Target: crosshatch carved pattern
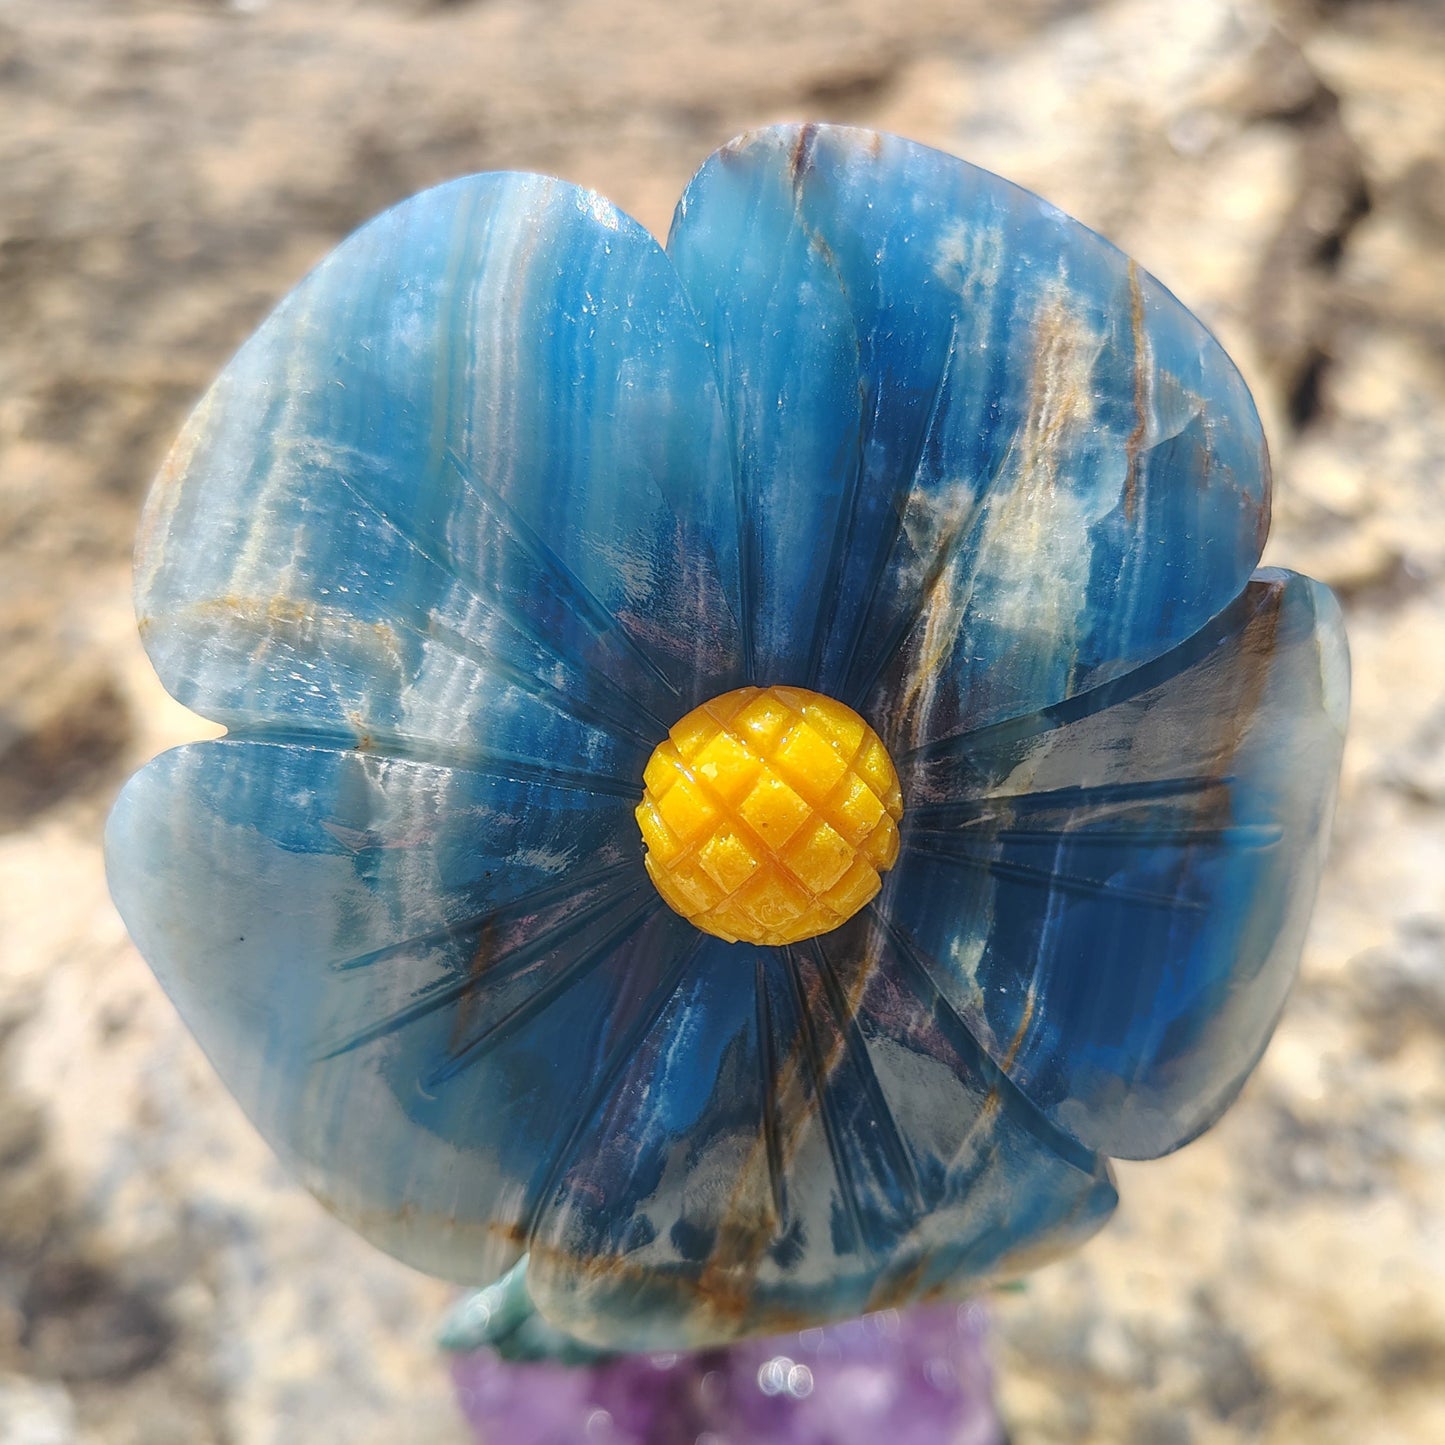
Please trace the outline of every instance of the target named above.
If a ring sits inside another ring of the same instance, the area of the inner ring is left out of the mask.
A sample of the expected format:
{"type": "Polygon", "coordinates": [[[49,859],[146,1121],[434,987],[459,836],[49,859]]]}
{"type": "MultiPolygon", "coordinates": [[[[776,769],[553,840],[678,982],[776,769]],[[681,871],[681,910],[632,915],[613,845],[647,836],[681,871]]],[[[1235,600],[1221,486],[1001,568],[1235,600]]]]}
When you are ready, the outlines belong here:
{"type": "Polygon", "coordinates": [[[898,853],[902,798],[896,771],[878,735],[850,708],[821,694],[785,686],[745,687],[716,697],[682,718],[654,752],[644,773],[645,793],[636,814],[647,850],[647,870],[667,904],[702,930],[724,939],[774,945],[800,941],[835,929],[874,897],[898,853]]]}

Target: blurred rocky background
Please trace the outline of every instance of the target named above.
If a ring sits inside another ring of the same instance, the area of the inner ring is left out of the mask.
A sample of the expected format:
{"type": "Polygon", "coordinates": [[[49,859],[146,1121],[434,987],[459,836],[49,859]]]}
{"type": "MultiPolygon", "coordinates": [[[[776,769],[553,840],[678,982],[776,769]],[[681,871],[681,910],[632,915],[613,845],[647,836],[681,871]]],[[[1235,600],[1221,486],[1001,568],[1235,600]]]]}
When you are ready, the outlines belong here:
{"type": "Polygon", "coordinates": [[[349,228],[388,203],[454,173],[538,168],[600,189],[661,233],[682,183],[707,152],[740,129],[783,117],[846,120],[899,132],[955,152],[1037,189],[1129,250],[1214,326],[1260,398],[1277,460],[1276,522],[1268,556],[1326,579],[1345,601],[1356,667],[1354,723],[1333,850],[1297,996],[1261,1069],[1233,1114],[1205,1140],[1162,1164],[1120,1168],[1123,1203],[1114,1226],[1082,1254],[994,1301],[1002,1399],[1016,1445],[1435,1444],[1445,1439],[1445,5],[1439,0],[909,0],[611,0],[0,0],[0,1445],[453,1445],[463,1437],[429,1333],[448,1294],[357,1243],[287,1182],[214,1079],[126,939],[105,895],[97,833],[120,778],[159,748],[205,729],[161,694],[134,637],[128,590],[129,539],[148,480],[192,400],[274,301],[349,228]]]}

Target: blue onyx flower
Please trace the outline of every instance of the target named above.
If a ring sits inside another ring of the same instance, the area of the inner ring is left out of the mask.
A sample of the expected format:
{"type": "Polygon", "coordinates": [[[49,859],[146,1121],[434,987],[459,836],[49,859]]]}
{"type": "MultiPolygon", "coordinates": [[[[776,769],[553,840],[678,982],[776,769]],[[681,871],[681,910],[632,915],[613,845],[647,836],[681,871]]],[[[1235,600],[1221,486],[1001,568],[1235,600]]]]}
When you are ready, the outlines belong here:
{"type": "Polygon", "coordinates": [[[228,735],[161,755],[125,787],[107,832],[110,886],[131,933],[227,1085],[286,1163],[339,1216],[395,1256],[440,1277],[483,1284],[527,1256],[526,1288],[545,1321],[574,1338],[623,1349],[689,1346],[841,1318],[1019,1271],[1097,1230],[1116,1204],[1108,1158],[1160,1156],[1212,1124],[1264,1049],[1294,972],[1321,864],[1345,724],[1347,661],[1338,607],[1319,583],[1257,565],[1269,515],[1267,451],[1247,388],[1214,339],[1171,295],[1106,242],[1029,193],[939,152],[858,130],[803,126],[747,134],[712,156],[685,191],[665,250],[598,195],[538,175],[476,175],[423,193],[361,228],[287,298],[222,374],[189,422],[148,502],[136,562],[139,624],[164,685],[228,735]],[[876,896],[842,926],[795,943],[728,943],[672,910],[652,886],[635,817],[649,756],[680,717],[730,689],[775,684],[814,690],[854,708],[883,738],[902,788],[898,859],[876,896]]]}

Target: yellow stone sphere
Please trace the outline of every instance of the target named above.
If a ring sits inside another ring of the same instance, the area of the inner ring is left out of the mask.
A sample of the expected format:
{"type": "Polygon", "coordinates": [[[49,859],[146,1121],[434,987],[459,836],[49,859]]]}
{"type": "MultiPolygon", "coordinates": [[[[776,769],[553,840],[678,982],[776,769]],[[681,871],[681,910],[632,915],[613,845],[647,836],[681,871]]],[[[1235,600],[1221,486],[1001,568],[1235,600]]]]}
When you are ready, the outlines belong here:
{"type": "Polygon", "coordinates": [[[898,853],[903,802],[896,770],[880,738],[854,710],[821,694],[792,686],[746,687],[716,697],[684,716],[655,750],[644,772],[645,792],[636,814],[646,848],[646,868],[664,901],[700,929],[727,941],[775,945],[801,941],[837,928],[874,897],[898,853]]]}

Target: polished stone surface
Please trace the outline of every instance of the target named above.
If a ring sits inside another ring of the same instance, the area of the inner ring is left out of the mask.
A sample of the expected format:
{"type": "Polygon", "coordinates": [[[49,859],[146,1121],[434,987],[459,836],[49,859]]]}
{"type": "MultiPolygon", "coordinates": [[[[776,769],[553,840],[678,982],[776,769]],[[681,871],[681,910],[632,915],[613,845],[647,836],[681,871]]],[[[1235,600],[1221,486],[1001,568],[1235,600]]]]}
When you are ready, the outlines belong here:
{"type": "Polygon", "coordinates": [[[596,195],[529,175],[476,176],[423,194],[362,229],[288,298],[229,367],[193,417],[147,507],[137,595],[147,647],[170,691],[232,734],[164,755],[127,786],[109,828],[110,882],[127,924],[225,1080],[276,1149],[334,1211],[398,1256],[448,1278],[484,1283],[531,1250],[529,1286],[544,1314],[580,1337],[646,1349],[700,1343],[849,1315],[1024,1268],[1097,1229],[1115,1202],[1105,1157],[1162,1154],[1207,1127],[1231,1099],[1268,1038],[1299,954],[1338,768],[1348,678],[1338,611],[1317,583],[1255,567],[1269,512],[1267,465],[1252,402],[1215,341],[1165,291],[1109,245],[1026,192],[936,152],[867,133],[814,127],[757,132],[709,160],[682,199],[667,252],[596,195]],[[900,860],[873,906],[827,939],[771,950],[706,939],[661,904],[645,875],[633,820],[644,760],[674,719],[708,697],[749,681],[817,686],[860,710],[898,762],[906,807],[900,860]]]}

